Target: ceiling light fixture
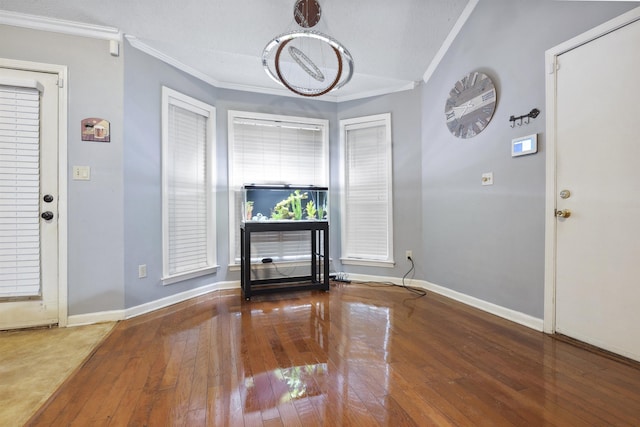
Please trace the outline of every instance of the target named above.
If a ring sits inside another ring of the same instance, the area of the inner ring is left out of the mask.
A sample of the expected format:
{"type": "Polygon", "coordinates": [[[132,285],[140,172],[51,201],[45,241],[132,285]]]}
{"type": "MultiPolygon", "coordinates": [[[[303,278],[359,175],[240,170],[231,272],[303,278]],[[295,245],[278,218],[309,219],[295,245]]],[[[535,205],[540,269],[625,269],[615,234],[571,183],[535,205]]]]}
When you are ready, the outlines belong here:
{"type": "Polygon", "coordinates": [[[317,0],[297,0],[294,6],[294,20],[303,29],[286,32],[275,37],[264,48],[262,56],[262,64],[267,74],[274,80],[296,94],[309,97],[319,96],[342,87],[352,79],[354,66],[352,56],[342,44],[333,38],[321,32],[307,29],[314,26],[320,21],[321,10],[317,0]]]}

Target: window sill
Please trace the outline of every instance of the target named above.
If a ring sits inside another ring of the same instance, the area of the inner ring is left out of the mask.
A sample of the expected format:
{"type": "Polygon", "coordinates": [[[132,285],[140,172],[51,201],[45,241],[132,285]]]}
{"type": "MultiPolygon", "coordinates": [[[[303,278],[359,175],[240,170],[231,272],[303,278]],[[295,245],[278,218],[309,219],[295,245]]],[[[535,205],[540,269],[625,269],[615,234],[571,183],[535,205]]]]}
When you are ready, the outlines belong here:
{"type": "Polygon", "coordinates": [[[215,266],[206,268],[194,271],[164,277],[161,279],[164,286],[184,281],[190,279],[207,275],[217,273],[219,266],[215,266]]]}
{"type": "Polygon", "coordinates": [[[372,260],[368,259],[348,258],[340,258],[341,263],[344,265],[355,265],[377,267],[391,268],[395,267],[395,261],[391,260],[372,260]]]}

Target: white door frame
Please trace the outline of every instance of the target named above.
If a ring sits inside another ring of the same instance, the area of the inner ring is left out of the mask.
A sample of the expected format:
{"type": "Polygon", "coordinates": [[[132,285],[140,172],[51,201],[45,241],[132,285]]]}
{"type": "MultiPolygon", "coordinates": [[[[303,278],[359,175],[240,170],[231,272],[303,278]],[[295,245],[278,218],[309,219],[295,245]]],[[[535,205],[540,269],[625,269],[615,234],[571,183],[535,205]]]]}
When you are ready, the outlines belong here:
{"type": "Polygon", "coordinates": [[[556,87],[556,81],[557,57],[571,50],[627,25],[640,19],[640,6],[546,51],[545,55],[546,83],[546,173],[545,240],[545,268],[544,291],[544,333],[556,333],[556,308],[555,304],[556,286],[556,229],[557,221],[555,216],[557,187],[556,182],[556,87]]]}
{"type": "Polygon", "coordinates": [[[58,114],[58,212],[57,217],[58,239],[58,324],[61,327],[66,327],[68,323],[68,302],[67,235],[68,231],[67,216],[67,128],[68,106],[68,71],[66,66],[0,58],[0,66],[20,70],[57,74],[59,79],[58,114]]]}

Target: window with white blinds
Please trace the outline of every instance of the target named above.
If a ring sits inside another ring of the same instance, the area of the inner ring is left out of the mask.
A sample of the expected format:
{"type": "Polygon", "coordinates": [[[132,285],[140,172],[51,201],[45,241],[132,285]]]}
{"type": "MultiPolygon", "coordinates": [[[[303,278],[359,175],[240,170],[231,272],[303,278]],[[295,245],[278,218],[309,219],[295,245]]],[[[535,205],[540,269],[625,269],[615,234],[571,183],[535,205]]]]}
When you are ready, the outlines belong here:
{"type": "MultiPolygon", "coordinates": [[[[242,212],[242,186],[246,184],[282,184],[328,186],[329,176],[328,120],[234,111],[229,111],[228,121],[229,129],[229,161],[230,221],[230,257],[236,264],[240,264],[240,234],[239,229],[242,212]]],[[[256,233],[252,235],[252,256],[259,258],[270,257],[277,261],[289,261],[309,258],[309,232],[275,233],[256,233]]]]}
{"type": "Polygon", "coordinates": [[[215,225],[214,172],[215,162],[213,141],[215,137],[215,108],[171,89],[163,87],[163,142],[162,146],[163,182],[163,283],[167,284],[214,272],[216,268],[215,239],[215,225]]]}
{"type": "Polygon", "coordinates": [[[341,196],[342,263],[347,264],[355,264],[389,266],[393,266],[392,203],[392,164],[391,119],[390,114],[377,115],[340,121],[342,156],[342,174],[344,190],[341,196]]]}
{"type": "Polygon", "coordinates": [[[40,128],[39,123],[40,95],[37,89],[0,85],[0,297],[25,297],[40,295],[40,265],[39,170],[40,128]]]}

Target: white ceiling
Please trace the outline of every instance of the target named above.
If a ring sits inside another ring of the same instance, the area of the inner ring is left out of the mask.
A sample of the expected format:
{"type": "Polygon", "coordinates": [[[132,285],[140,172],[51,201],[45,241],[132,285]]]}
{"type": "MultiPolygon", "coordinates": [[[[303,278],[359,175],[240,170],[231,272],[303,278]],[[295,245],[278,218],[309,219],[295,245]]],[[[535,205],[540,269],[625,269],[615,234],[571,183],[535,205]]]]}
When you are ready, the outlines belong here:
{"type": "MultiPolygon", "coordinates": [[[[267,43],[278,34],[298,29],[293,18],[293,0],[22,0],[0,0],[0,10],[117,28],[123,34],[133,36],[144,45],[193,69],[221,87],[244,89],[268,93],[291,94],[270,79],[262,68],[261,59],[262,52],[267,43]]],[[[343,87],[320,98],[330,100],[356,99],[371,95],[405,89],[420,81],[464,12],[469,0],[319,0],[322,11],[321,21],[314,29],[327,34],[341,42],[350,51],[355,63],[353,79],[343,87]]]]}

